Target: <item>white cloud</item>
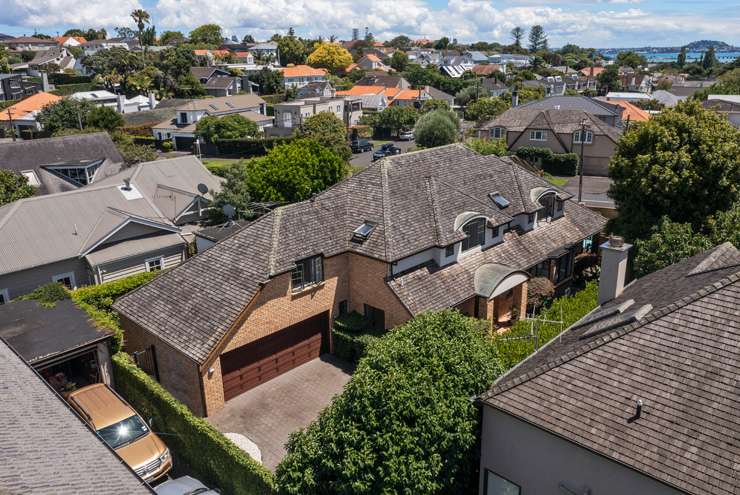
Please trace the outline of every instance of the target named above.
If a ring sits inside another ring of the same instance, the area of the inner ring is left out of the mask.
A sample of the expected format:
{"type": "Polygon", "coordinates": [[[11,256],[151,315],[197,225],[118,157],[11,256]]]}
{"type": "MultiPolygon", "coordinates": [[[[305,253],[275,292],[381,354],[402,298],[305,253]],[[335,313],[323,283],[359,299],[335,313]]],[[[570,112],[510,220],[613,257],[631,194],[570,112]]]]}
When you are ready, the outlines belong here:
{"type": "Polygon", "coordinates": [[[98,27],[131,26],[133,22],[130,17],[130,13],[134,10],[141,7],[139,0],[90,0],[83,2],[76,0],[1,0],[2,6],[0,10],[0,24],[25,27],[42,30],[47,27],[67,26],[74,27],[98,27]]]}

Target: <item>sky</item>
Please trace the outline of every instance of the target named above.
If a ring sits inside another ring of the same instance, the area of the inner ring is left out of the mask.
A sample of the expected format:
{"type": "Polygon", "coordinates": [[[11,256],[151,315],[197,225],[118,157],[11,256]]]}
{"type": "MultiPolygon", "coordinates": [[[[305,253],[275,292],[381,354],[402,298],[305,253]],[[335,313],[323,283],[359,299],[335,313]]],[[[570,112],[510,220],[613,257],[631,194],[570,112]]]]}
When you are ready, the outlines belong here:
{"type": "Polygon", "coordinates": [[[144,8],[149,12],[158,31],[177,30],[184,32],[207,22],[221,25],[226,35],[236,35],[240,39],[247,33],[258,39],[267,39],[275,32],[284,34],[291,26],[302,36],[336,35],[339,39],[350,39],[353,26],[363,31],[367,26],[377,39],[385,40],[401,34],[416,38],[436,39],[443,36],[463,42],[484,41],[511,42],[509,32],[514,26],[528,27],[537,23],[544,27],[552,47],[573,43],[586,47],[678,46],[700,39],[720,40],[740,47],[740,0],[578,0],[505,0],[147,0],[0,0],[0,33],[12,35],[31,35],[36,31],[52,35],[61,34],[69,28],[105,27],[112,36],[115,26],[135,27],[129,15],[133,9],[144,8]]]}

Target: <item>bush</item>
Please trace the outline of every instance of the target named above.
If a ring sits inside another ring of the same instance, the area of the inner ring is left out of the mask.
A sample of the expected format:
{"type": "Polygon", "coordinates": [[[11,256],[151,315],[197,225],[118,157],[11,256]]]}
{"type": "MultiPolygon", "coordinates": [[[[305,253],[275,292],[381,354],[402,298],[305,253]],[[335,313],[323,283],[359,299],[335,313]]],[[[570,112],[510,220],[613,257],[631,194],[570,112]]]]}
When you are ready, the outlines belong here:
{"type": "Polygon", "coordinates": [[[219,154],[225,155],[229,155],[247,158],[266,155],[269,150],[281,144],[288,144],[296,138],[290,137],[272,137],[268,138],[229,139],[220,139],[217,144],[219,154]]]}
{"type": "Polygon", "coordinates": [[[159,272],[146,272],[103,284],[83,287],[71,292],[71,297],[77,306],[86,311],[97,326],[113,331],[114,335],[113,342],[113,352],[117,352],[123,345],[123,333],[118,315],[113,311],[112,306],[116,299],[146,283],[157,276],[159,272]]]}
{"type": "Polygon", "coordinates": [[[177,456],[182,459],[190,466],[193,475],[209,486],[216,486],[225,493],[236,495],[258,495],[275,493],[275,481],[271,473],[225,437],[204,419],[195,417],[187,407],[178,401],[158,383],[135,365],[126,353],[118,353],[113,356],[113,373],[117,391],[145,418],[152,418],[155,430],[166,434],[164,440],[177,456]]]}
{"type": "Polygon", "coordinates": [[[466,140],[466,144],[475,151],[483,155],[490,155],[503,156],[508,154],[508,149],[505,139],[500,139],[471,138],[466,140]]]}
{"type": "Polygon", "coordinates": [[[51,282],[37,288],[33,291],[18,298],[20,300],[36,300],[42,307],[49,308],[55,307],[57,302],[69,298],[69,292],[62,284],[55,282],[51,282]]]}
{"type": "Polygon", "coordinates": [[[334,321],[333,330],[333,354],[339,358],[355,364],[364,356],[369,345],[380,336],[384,334],[386,330],[381,330],[371,329],[367,321],[363,316],[356,312],[353,312],[349,314],[341,316],[334,321]]]}
{"type": "Polygon", "coordinates": [[[164,140],[161,144],[162,151],[167,152],[169,152],[173,150],[173,144],[172,140],[164,140]]]}
{"type": "Polygon", "coordinates": [[[450,144],[457,140],[459,122],[457,121],[457,117],[451,112],[443,110],[437,110],[423,114],[417,121],[414,131],[415,140],[417,144],[426,148],[430,148],[450,144]]]}
{"type": "Polygon", "coordinates": [[[88,83],[92,82],[92,77],[75,74],[61,73],[52,73],[48,75],[48,79],[51,84],[57,85],[67,85],[88,83]]]}
{"type": "Polygon", "coordinates": [[[98,89],[103,88],[98,84],[87,82],[83,82],[79,83],[71,84],[56,85],[54,90],[50,93],[60,96],[69,96],[75,93],[80,92],[92,91],[98,89]]]}
{"type": "Polygon", "coordinates": [[[292,435],[287,446],[288,454],[277,468],[277,478],[281,493],[299,494],[458,493],[473,493],[477,486],[479,413],[469,398],[487,389],[501,372],[494,347],[478,320],[468,318],[453,310],[423,314],[373,341],[346,388],[309,428],[292,435]]]}
{"type": "MultiPolygon", "coordinates": [[[[542,347],[548,342],[597,306],[598,283],[594,282],[589,282],[584,289],[571,296],[564,296],[555,300],[552,305],[540,313],[538,317],[554,321],[563,320],[563,325],[552,323],[544,323],[538,324],[538,347],[542,347]]],[[[521,320],[515,323],[509,332],[496,336],[494,340],[496,345],[502,366],[507,370],[516,365],[536,350],[532,340],[523,338],[516,340],[508,340],[512,338],[530,336],[531,328],[531,321],[521,320]]]]}
{"type": "Polygon", "coordinates": [[[560,154],[554,153],[548,148],[534,147],[523,147],[516,150],[515,154],[519,157],[524,159],[535,165],[537,165],[543,170],[553,175],[562,176],[576,176],[578,169],[578,155],[574,153],[564,153],[560,154]]]}

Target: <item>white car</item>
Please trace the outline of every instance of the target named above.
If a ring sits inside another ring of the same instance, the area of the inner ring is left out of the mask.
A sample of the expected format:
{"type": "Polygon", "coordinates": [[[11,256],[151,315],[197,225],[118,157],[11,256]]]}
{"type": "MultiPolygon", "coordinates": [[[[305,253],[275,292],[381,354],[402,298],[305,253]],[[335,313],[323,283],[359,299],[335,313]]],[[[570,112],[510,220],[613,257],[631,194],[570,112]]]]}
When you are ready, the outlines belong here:
{"type": "Polygon", "coordinates": [[[220,495],[219,491],[208,488],[198,480],[188,476],[184,476],[179,478],[169,480],[156,486],[154,490],[157,495],[220,495]]]}
{"type": "Polygon", "coordinates": [[[399,139],[402,140],[406,141],[410,141],[414,140],[414,135],[413,131],[408,130],[410,131],[403,131],[399,133],[399,139]]]}

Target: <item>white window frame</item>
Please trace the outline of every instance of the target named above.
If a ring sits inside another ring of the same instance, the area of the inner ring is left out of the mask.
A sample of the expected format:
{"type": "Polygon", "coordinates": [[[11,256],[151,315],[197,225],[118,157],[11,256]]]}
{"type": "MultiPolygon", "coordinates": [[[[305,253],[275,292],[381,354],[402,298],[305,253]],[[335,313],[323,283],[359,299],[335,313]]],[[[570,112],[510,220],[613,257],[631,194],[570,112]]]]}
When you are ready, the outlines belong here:
{"type": "Polygon", "coordinates": [[[539,142],[547,141],[547,132],[544,130],[530,130],[530,134],[529,139],[531,141],[541,141],[539,142]],[[536,137],[538,133],[539,133],[541,137],[536,137]]]}
{"type": "Polygon", "coordinates": [[[65,272],[67,273],[56,274],[51,277],[53,283],[60,283],[61,279],[68,278],[70,279],[71,285],[70,289],[75,289],[77,288],[75,276],[74,272],[65,272]]]}
{"type": "Polygon", "coordinates": [[[496,139],[502,139],[506,136],[506,132],[505,128],[501,127],[493,127],[491,130],[491,138],[496,139]]]}
{"type": "Polygon", "coordinates": [[[145,260],[145,268],[146,272],[159,271],[165,270],[164,269],[164,256],[160,255],[155,257],[149,258],[145,260]],[[150,264],[151,262],[155,262],[158,261],[159,263],[159,268],[155,270],[151,269],[150,264]]]}
{"type": "Polygon", "coordinates": [[[9,292],[7,288],[4,289],[0,289],[0,298],[3,300],[0,300],[0,305],[11,303],[10,302],[9,292]]]}
{"type": "MultiPolygon", "coordinates": [[[[581,130],[576,130],[573,134],[573,143],[576,144],[581,144],[581,130]]],[[[586,129],[585,134],[586,137],[585,144],[592,144],[593,140],[593,135],[592,131],[586,129]]]]}

